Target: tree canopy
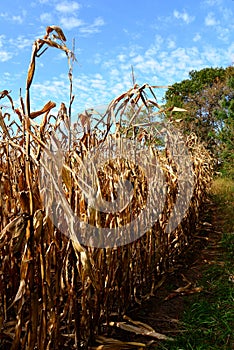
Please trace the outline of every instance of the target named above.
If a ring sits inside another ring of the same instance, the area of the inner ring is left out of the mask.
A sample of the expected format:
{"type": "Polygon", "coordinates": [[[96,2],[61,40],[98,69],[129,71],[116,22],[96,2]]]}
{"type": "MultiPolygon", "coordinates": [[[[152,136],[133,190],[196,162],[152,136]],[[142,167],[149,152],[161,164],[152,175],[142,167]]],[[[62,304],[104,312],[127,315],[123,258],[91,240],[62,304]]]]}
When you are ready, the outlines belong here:
{"type": "Polygon", "coordinates": [[[174,106],[184,108],[188,111],[185,113],[173,113],[173,118],[178,119],[182,119],[181,126],[185,133],[195,132],[200,139],[213,154],[223,165],[223,170],[230,176],[234,177],[234,160],[233,156],[234,150],[234,66],[224,68],[206,68],[199,71],[190,71],[189,78],[173,85],[166,93],[165,98],[167,107],[174,106]]]}

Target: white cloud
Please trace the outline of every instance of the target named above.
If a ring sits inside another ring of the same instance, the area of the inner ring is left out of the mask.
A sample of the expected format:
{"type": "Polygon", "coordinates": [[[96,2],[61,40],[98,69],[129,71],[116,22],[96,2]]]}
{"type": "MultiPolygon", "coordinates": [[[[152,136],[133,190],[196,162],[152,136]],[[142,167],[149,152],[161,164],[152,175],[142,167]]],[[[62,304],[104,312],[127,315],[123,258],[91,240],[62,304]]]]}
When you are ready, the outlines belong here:
{"type": "Polygon", "coordinates": [[[50,95],[53,100],[59,99],[63,100],[64,98],[64,92],[69,90],[65,81],[65,80],[55,78],[50,81],[48,80],[45,81],[32,84],[32,89],[33,93],[37,95],[40,99],[40,105],[43,105],[43,101],[41,101],[41,98],[48,99],[48,95],[49,97],[50,95]]]}
{"type": "Polygon", "coordinates": [[[132,45],[129,48],[129,45],[126,49],[126,52],[127,50],[129,56],[132,57],[133,57],[139,54],[139,52],[142,48],[142,47],[136,44],[132,45]]]}
{"type": "Polygon", "coordinates": [[[227,52],[227,56],[229,61],[228,63],[229,65],[233,65],[234,61],[234,43],[232,43],[228,48],[227,52]]]}
{"type": "Polygon", "coordinates": [[[174,10],[173,14],[176,19],[180,19],[184,21],[187,24],[191,23],[195,18],[194,16],[190,16],[186,11],[180,12],[176,10],[174,10]]]}
{"type": "Polygon", "coordinates": [[[208,14],[205,19],[205,25],[208,26],[214,26],[220,23],[215,19],[214,14],[215,13],[211,12],[209,13],[208,14]]]}
{"type": "Polygon", "coordinates": [[[217,29],[218,35],[218,39],[223,40],[221,41],[228,42],[229,40],[230,30],[227,28],[226,28],[219,26],[217,29]]]}
{"type": "Polygon", "coordinates": [[[18,15],[19,16],[12,16],[12,21],[17,22],[20,24],[24,23],[23,22],[23,20],[22,16],[18,15]]]}
{"type": "Polygon", "coordinates": [[[147,50],[146,49],[145,56],[148,57],[154,56],[161,50],[162,46],[162,43],[163,45],[164,39],[163,40],[162,36],[157,34],[155,37],[154,42],[154,44],[151,44],[147,50]]]}
{"type": "Polygon", "coordinates": [[[174,49],[176,46],[176,44],[174,40],[170,39],[168,39],[167,44],[168,49],[174,49]]]}
{"type": "Polygon", "coordinates": [[[132,61],[134,64],[141,63],[144,61],[144,57],[143,59],[142,55],[138,55],[132,59],[132,61]]]}
{"type": "Polygon", "coordinates": [[[5,35],[0,35],[0,48],[3,47],[5,38],[5,35]]]}
{"type": "Polygon", "coordinates": [[[104,20],[100,17],[97,17],[94,21],[93,26],[103,26],[105,24],[104,20]]]}
{"type": "Polygon", "coordinates": [[[109,69],[107,68],[111,68],[115,66],[116,65],[116,61],[113,59],[107,59],[107,60],[103,62],[103,67],[109,69]]]}
{"type": "MultiPolygon", "coordinates": [[[[166,45],[162,45],[156,56],[146,56],[147,48],[145,52],[139,47],[134,47],[134,56],[130,55],[132,47],[123,47],[115,52],[115,56],[105,51],[102,56],[93,56],[93,59],[98,59],[99,65],[93,73],[81,73],[73,77],[73,90],[76,97],[73,106],[73,114],[80,112],[85,108],[90,108],[102,104],[109,103],[111,99],[127,90],[132,86],[131,73],[131,65],[133,65],[136,82],[140,85],[147,82],[151,85],[170,85],[177,81],[187,79],[189,71],[194,70],[199,70],[208,66],[224,66],[232,63],[233,59],[234,43],[227,48],[223,49],[210,45],[204,43],[204,47],[193,44],[188,47],[178,47],[172,48],[169,53],[166,45]]],[[[46,101],[49,98],[57,102],[57,100],[64,100],[64,92],[68,91],[67,77],[64,74],[64,77],[56,78],[36,86],[37,95],[42,96],[46,101]]],[[[159,99],[163,97],[163,93],[160,89],[155,92],[159,99]]],[[[168,44],[168,38],[163,41],[168,44]]]]}
{"type": "Polygon", "coordinates": [[[5,51],[0,51],[0,62],[5,62],[10,60],[13,56],[13,54],[9,52],[5,51]]]}
{"type": "Polygon", "coordinates": [[[110,70],[110,76],[114,79],[118,80],[119,82],[120,76],[120,70],[116,69],[118,68],[114,68],[110,70]]]}
{"type": "Polygon", "coordinates": [[[4,62],[8,61],[13,57],[13,53],[10,52],[3,49],[2,51],[1,49],[4,48],[6,46],[5,42],[6,38],[5,35],[0,35],[0,57],[0,62],[4,62]]]}
{"type": "Polygon", "coordinates": [[[106,81],[102,78],[102,75],[101,77],[99,73],[96,78],[92,79],[90,79],[90,87],[96,89],[100,90],[104,89],[107,85],[106,81]]]}
{"type": "Polygon", "coordinates": [[[123,28],[123,32],[130,38],[132,39],[130,40],[137,40],[141,38],[142,36],[143,35],[139,32],[132,32],[132,30],[129,30],[125,28],[123,28]]]}
{"type": "Polygon", "coordinates": [[[200,41],[201,37],[202,36],[198,33],[196,33],[193,39],[194,42],[196,42],[200,41]]]}
{"type": "Polygon", "coordinates": [[[74,28],[80,27],[85,24],[84,23],[82,20],[75,17],[62,17],[60,21],[63,28],[69,30],[73,29],[74,28]]]}
{"type": "Polygon", "coordinates": [[[203,58],[209,65],[214,66],[219,66],[223,59],[222,54],[220,49],[217,49],[210,45],[207,45],[202,53],[203,58]]]}
{"type": "Polygon", "coordinates": [[[31,47],[32,45],[32,40],[28,38],[21,35],[19,36],[18,37],[13,39],[9,39],[9,43],[11,44],[18,49],[23,49],[27,47],[31,47]]]}
{"type": "Polygon", "coordinates": [[[47,13],[42,13],[40,16],[40,18],[41,22],[46,23],[52,23],[52,17],[51,13],[45,12],[47,13]]]}
{"type": "Polygon", "coordinates": [[[102,62],[102,58],[101,54],[97,53],[94,55],[94,62],[93,60],[94,64],[100,64],[102,62]]]}
{"type": "Polygon", "coordinates": [[[74,1],[68,2],[70,1],[65,1],[58,3],[55,7],[55,8],[58,12],[65,13],[74,13],[74,11],[76,11],[80,9],[80,4],[74,1]]]}
{"type": "Polygon", "coordinates": [[[125,62],[127,57],[125,57],[127,56],[123,54],[119,54],[117,57],[120,62],[125,62]]]}
{"type": "Polygon", "coordinates": [[[90,24],[86,23],[82,20],[74,16],[65,16],[60,19],[60,22],[63,29],[71,30],[75,28],[79,27],[79,32],[83,34],[85,36],[89,34],[91,34],[99,32],[100,30],[99,28],[105,24],[104,20],[100,17],[95,18],[93,22],[93,23],[90,24]]]}
{"type": "Polygon", "coordinates": [[[100,32],[100,30],[99,28],[105,24],[104,20],[100,17],[97,17],[92,24],[87,24],[81,27],[79,31],[86,36],[87,35],[96,33],[100,32]]]}
{"type": "Polygon", "coordinates": [[[14,22],[20,24],[22,24],[23,23],[25,18],[27,14],[27,11],[25,10],[24,9],[20,15],[13,15],[6,12],[2,13],[0,13],[0,17],[8,21],[14,22]]]}
{"type": "Polygon", "coordinates": [[[222,0],[206,0],[205,3],[206,4],[209,6],[216,6],[221,4],[222,2],[222,0]]]}
{"type": "Polygon", "coordinates": [[[222,16],[222,21],[228,22],[225,24],[228,25],[228,24],[233,27],[233,18],[234,14],[232,10],[229,8],[223,8],[222,6],[221,10],[222,16]]]}
{"type": "Polygon", "coordinates": [[[0,15],[0,17],[4,19],[8,19],[9,16],[7,12],[1,12],[0,15]]]}

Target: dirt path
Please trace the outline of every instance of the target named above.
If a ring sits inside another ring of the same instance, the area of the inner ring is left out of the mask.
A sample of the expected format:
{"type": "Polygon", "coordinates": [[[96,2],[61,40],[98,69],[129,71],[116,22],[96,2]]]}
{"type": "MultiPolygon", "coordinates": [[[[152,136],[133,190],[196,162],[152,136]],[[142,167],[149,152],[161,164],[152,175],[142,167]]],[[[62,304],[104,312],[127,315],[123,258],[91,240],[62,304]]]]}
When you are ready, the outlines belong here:
{"type": "MultiPolygon", "coordinates": [[[[219,242],[222,236],[222,218],[219,214],[219,207],[208,199],[202,210],[203,213],[195,234],[193,242],[180,258],[177,263],[173,271],[169,273],[164,284],[155,292],[155,296],[142,303],[142,305],[131,310],[127,314],[133,319],[150,325],[155,331],[171,337],[176,337],[179,333],[184,331],[181,321],[184,310],[194,294],[201,292],[202,288],[200,287],[199,282],[205,269],[216,261],[218,257],[222,252],[219,242]]],[[[146,337],[138,336],[126,332],[118,334],[115,330],[113,336],[125,341],[137,341],[150,344],[151,339],[146,337]]],[[[155,350],[155,342],[151,348],[155,350]]]]}

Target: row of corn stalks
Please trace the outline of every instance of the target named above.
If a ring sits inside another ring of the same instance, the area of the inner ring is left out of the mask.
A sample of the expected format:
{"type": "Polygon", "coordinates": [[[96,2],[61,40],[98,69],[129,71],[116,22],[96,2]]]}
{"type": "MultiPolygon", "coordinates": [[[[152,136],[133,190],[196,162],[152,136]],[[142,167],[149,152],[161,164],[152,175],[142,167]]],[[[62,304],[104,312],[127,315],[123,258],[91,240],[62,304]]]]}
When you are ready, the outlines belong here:
{"type": "MultiPolygon", "coordinates": [[[[146,118],[140,124],[136,122],[144,111],[153,110],[156,117],[166,112],[160,109],[154,91],[154,87],[137,85],[111,102],[104,116],[92,110],[82,113],[71,129],[71,109],[74,98],[72,91],[72,64],[74,56],[65,43],[66,39],[60,27],[49,26],[43,39],[35,40],[26,83],[26,97],[20,99],[21,108],[15,108],[9,91],[3,90],[0,97],[9,100],[13,111],[11,115],[1,110],[0,119],[0,305],[0,349],[77,349],[84,349],[94,344],[97,336],[101,334],[108,334],[115,321],[120,321],[132,304],[139,303],[153,294],[162,281],[166,272],[173,267],[177,257],[191,239],[199,214],[199,210],[212,174],[211,158],[202,145],[198,143],[195,135],[188,136],[185,143],[190,155],[194,180],[192,184],[193,192],[183,219],[170,233],[166,228],[177,199],[180,168],[164,145],[155,146],[163,140],[157,133],[157,124],[146,118]],[[147,201],[147,181],[141,168],[127,159],[119,158],[100,165],[96,172],[101,195],[107,202],[118,196],[115,185],[122,175],[135,187],[131,202],[120,212],[101,212],[96,208],[90,208],[85,198],[83,182],[76,178],[89,152],[104,144],[109,139],[119,142],[126,139],[134,141],[158,160],[166,180],[164,204],[158,219],[146,232],[135,239],[134,233],[130,243],[117,245],[121,234],[121,228],[127,225],[139,215],[141,208],[145,208],[147,201]],[[30,89],[34,75],[36,59],[49,47],[54,47],[65,52],[69,62],[70,103],[67,109],[63,102],[56,116],[51,113],[56,104],[50,101],[39,111],[30,111],[30,89]],[[63,163],[60,174],[56,177],[52,171],[52,180],[60,185],[45,206],[44,197],[49,189],[46,179],[51,172],[50,161],[46,163],[44,155],[48,150],[52,135],[59,135],[59,142],[65,150],[62,155],[63,163]],[[83,222],[98,228],[116,228],[115,245],[109,246],[105,235],[91,236],[89,242],[83,240],[87,233],[78,226],[69,232],[70,216],[71,211],[83,222]],[[61,201],[65,204],[65,213],[61,211],[61,201]],[[59,218],[59,222],[54,222],[53,217],[59,218]]],[[[171,140],[179,137],[171,132],[171,140]]],[[[189,196],[184,188],[184,200],[189,196]]]]}

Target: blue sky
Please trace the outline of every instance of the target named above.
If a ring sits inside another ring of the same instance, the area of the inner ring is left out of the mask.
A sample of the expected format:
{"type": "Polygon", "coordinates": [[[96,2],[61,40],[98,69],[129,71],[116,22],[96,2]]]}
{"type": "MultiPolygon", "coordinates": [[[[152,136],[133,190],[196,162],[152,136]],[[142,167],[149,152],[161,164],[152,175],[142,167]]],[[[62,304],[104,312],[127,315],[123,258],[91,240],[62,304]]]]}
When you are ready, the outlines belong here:
{"type": "MultiPolygon", "coordinates": [[[[234,63],[234,0],[179,0],[175,1],[143,0],[128,1],[118,0],[82,0],[78,1],[48,0],[9,0],[1,1],[0,14],[0,64],[1,90],[12,90],[11,94],[17,106],[21,87],[23,98],[25,93],[25,82],[32,49],[32,44],[35,39],[44,35],[46,26],[56,25],[62,28],[67,39],[67,46],[72,49],[72,40],[75,39],[75,51],[78,62],[74,65],[73,78],[73,92],[75,96],[73,107],[73,114],[79,113],[87,108],[108,104],[112,99],[132,86],[131,66],[134,67],[136,81],[139,85],[145,83],[152,85],[169,85],[187,78],[189,71],[201,69],[205,67],[226,67],[234,63]]],[[[55,49],[50,49],[37,60],[36,71],[31,91],[32,109],[39,109],[50,100],[56,102],[59,109],[61,102],[68,103],[69,97],[68,67],[65,55],[55,49]]],[[[1,100],[0,104],[8,106],[8,100],[1,100]]],[[[158,90],[159,100],[165,90],[158,90]]]]}

